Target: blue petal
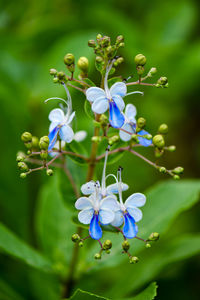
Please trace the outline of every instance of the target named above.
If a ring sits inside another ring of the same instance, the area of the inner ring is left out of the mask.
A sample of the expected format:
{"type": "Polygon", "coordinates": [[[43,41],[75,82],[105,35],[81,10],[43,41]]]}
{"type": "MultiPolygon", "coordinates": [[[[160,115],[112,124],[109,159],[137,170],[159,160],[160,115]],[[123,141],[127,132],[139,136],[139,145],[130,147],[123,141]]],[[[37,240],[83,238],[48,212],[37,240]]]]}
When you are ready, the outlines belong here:
{"type": "Polygon", "coordinates": [[[98,215],[94,213],[94,214],[90,223],[89,233],[91,237],[92,238],[96,240],[99,240],[102,236],[102,230],[99,223],[99,217],[98,215]]]}
{"type": "Polygon", "coordinates": [[[112,102],[109,102],[109,117],[110,125],[115,128],[121,128],[123,126],[125,119],[123,115],[120,111],[118,107],[114,101],[110,101],[112,102]]]}
{"type": "MultiPolygon", "coordinates": [[[[151,145],[152,143],[152,139],[149,140],[145,138],[141,137],[138,136],[139,144],[141,144],[143,146],[147,147],[151,145]]],[[[147,131],[143,130],[142,130],[137,133],[140,135],[145,135],[149,134],[147,131]]]]}
{"type": "Polygon", "coordinates": [[[137,224],[136,226],[134,218],[128,213],[125,213],[124,216],[124,222],[123,233],[126,238],[130,239],[134,238],[137,234],[138,230],[137,224]]]}
{"type": "Polygon", "coordinates": [[[57,138],[58,132],[60,128],[57,126],[49,133],[48,138],[49,136],[49,144],[48,151],[50,151],[54,146],[57,140],[57,138]]]}

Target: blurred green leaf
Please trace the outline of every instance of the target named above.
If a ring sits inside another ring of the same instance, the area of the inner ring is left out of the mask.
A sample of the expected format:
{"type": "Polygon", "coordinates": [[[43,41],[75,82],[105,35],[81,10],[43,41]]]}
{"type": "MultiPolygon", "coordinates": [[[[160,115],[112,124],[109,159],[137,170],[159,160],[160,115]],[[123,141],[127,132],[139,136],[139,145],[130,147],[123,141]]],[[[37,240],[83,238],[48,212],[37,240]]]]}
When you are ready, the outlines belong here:
{"type": "Polygon", "coordinates": [[[101,299],[108,300],[108,298],[107,298],[93,294],[94,293],[87,292],[80,289],[76,290],[75,293],[68,299],[76,300],[80,300],[95,299],[101,299]]]}
{"type": "Polygon", "coordinates": [[[40,254],[39,252],[32,248],[23,241],[21,240],[7,228],[2,224],[0,224],[0,249],[7,254],[17,258],[21,260],[30,266],[41,270],[47,272],[53,272],[52,265],[48,259],[40,254]]]}
{"type": "Polygon", "coordinates": [[[88,78],[84,78],[83,81],[90,85],[92,88],[92,86],[96,86],[94,82],[90,79],[88,78]]]}
{"type": "Polygon", "coordinates": [[[84,105],[84,109],[86,114],[89,118],[93,120],[94,118],[94,113],[92,111],[90,102],[87,100],[85,100],[84,105]]]}
{"type": "MultiPolygon", "coordinates": [[[[87,152],[85,148],[81,143],[74,140],[72,142],[68,144],[66,142],[66,147],[65,145],[66,150],[74,153],[80,154],[86,157],[87,157],[87,152]]],[[[80,157],[68,154],[68,155],[70,158],[71,159],[75,162],[81,164],[86,164],[87,162],[86,160],[80,157]]]]}
{"type": "Polygon", "coordinates": [[[0,300],[23,300],[24,298],[20,295],[10,286],[9,285],[8,283],[1,279],[0,280],[0,300]]]}
{"type": "Polygon", "coordinates": [[[133,297],[128,298],[124,298],[116,299],[117,300],[152,300],[156,297],[157,293],[157,289],[158,287],[156,283],[157,282],[152,282],[150,285],[141,292],[135,296],[133,297]]]}

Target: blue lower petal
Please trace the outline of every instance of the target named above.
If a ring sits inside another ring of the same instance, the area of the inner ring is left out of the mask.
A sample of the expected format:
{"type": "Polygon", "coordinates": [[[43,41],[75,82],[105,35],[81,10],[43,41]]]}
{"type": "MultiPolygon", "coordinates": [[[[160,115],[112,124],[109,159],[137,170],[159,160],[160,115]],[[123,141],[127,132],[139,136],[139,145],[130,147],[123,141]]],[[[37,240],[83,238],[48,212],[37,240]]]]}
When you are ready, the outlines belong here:
{"type": "Polygon", "coordinates": [[[99,240],[102,236],[102,230],[99,223],[99,215],[98,215],[94,213],[94,214],[90,223],[89,232],[90,235],[92,239],[99,240]]]}
{"type": "Polygon", "coordinates": [[[138,229],[137,224],[136,226],[134,218],[127,213],[125,213],[124,216],[124,222],[123,233],[126,238],[131,239],[135,237],[137,235],[138,229]]]}
{"type": "MultiPolygon", "coordinates": [[[[138,136],[139,144],[141,144],[143,146],[147,147],[151,145],[152,143],[152,139],[149,139],[151,140],[141,137],[138,136]]],[[[140,135],[145,135],[149,134],[147,131],[143,130],[142,130],[137,133],[140,135]]]]}
{"type": "Polygon", "coordinates": [[[109,104],[109,117],[110,125],[115,128],[121,128],[123,126],[125,119],[123,115],[114,101],[110,101],[109,104]]]}
{"type": "Polygon", "coordinates": [[[57,140],[57,136],[60,128],[57,126],[49,133],[48,138],[49,136],[49,144],[48,151],[50,151],[54,146],[57,140]]]}

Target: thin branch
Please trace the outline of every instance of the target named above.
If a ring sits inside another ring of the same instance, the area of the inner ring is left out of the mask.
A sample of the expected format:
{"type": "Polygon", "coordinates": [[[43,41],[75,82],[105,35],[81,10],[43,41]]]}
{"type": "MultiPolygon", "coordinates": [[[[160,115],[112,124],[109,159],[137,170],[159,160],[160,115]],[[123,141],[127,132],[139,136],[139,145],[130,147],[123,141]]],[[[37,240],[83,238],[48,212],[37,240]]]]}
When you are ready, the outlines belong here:
{"type": "Polygon", "coordinates": [[[140,82],[142,81],[134,81],[136,82],[132,82],[126,83],[127,86],[136,85],[150,86],[155,86],[155,84],[140,82]]]}

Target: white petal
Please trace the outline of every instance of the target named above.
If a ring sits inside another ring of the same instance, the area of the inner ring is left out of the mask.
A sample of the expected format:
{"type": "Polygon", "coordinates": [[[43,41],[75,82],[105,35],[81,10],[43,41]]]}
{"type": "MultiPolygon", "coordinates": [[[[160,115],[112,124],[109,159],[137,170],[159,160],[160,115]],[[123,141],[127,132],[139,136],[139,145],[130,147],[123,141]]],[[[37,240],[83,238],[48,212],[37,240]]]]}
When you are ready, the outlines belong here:
{"type": "Polygon", "coordinates": [[[100,203],[100,208],[103,209],[109,209],[115,211],[115,210],[119,210],[119,201],[118,203],[117,198],[115,195],[111,195],[109,196],[108,196],[104,198],[103,197],[103,201],[102,199],[100,203]]]}
{"type": "Polygon", "coordinates": [[[72,141],[74,137],[74,133],[71,127],[67,125],[63,125],[60,130],[59,134],[61,139],[62,140],[68,143],[70,143],[72,141]]]}
{"type": "MultiPolygon", "coordinates": [[[[106,189],[108,194],[112,193],[117,194],[118,194],[118,183],[113,183],[115,184],[112,184],[108,186],[107,187],[106,189]]],[[[127,184],[123,183],[121,183],[122,191],[126,191],[129,187],[127,184]]]]}
{"type": "Polygon", "coordinates": [[[73,112],[69,117],[69,119],[68,119],[66,124],[70,124],[75,116],[75,112],[73,112]]]}
{"type": "Polygon", "coordinates": [[[88,182],[82,185],[81,187],[81,191],[84,195],[88,195],[92,194],[95,190],[95,182],[93,181],[89,181],[91,182],[88,182]]]}
{"type": "Polygon", "coordinates": [[[98,87],[91,87],[87,89],[86,92],[86,96],[87,100],[90,100],[88,101],[93,102],[99,98],[105,98],[106,94],[105,96],[105,91],[102,89],[98,87]]]}
{"type": "Polygon", "coordinates": [[[64,113],[61,109],[55,108],[57,109],[53,109],[50,113],[49,116],[49,120],[52,122],[57,122],[61,123],[60,122],[62,123],[64,120],[64,113]]]}
{"type": "Polygon", "coordinates": [[[87,136],[87,132],[83,130],[79,131],[74,134],[74,140],[78,142],[80,142],[84,140],[87,136]]]}
{"type": "Polygon", "coordinates": [[[130,195],[125,202],[125,206],[128,207],[141,207],[145,204],[146,200],[146,196],[144,194],[140,193],[135,193],[131,195],[130,195]]]}
{"type": "Polygon", "coordinates": [[[126,141],[132,140],[131,139],[131,137],[134,132],[135,134],[135,131],[131,125],[127,123],[125,123],[122,127],[122,129],[124,129],[125,131],[122,131],[124,130],[119,130],[119,135],[121,139],[121,140],[126,141]],[[128,132],[125,132],[126,131],[127,131],[128,132]]]}
{"type": "Polygon", "coordinates": [[[75,205],[76,209],[81,210],[88,208],[88,209],[93,208],[92,202],[89,198],[85,197],[80,197],[75,203],[75,205]]]}
{"type": "Polygon", "coordinates": [[[127,210],[130,215],[134,218],[135,222],[137,222],[141,220],[143,215],[142,216],[142,212],[139,208],[135,207],[136,208],[131,207],[127,207],[127,210]]]}
{"type": "Polygon", "coordinates": [[[93,216],[94,210],[92,209],[85,209],[81,211],[80,211],[78,215],[78,218],[81,223],[86,224],[90,224],[91,220],[93,216]]]}
{"type": "Polygon", "coordinates": [[[121,96],[117,95],[114,95],[112,98],[118,107],[120,111],[124,111],[123,110],[125,106],[124,102],[121,96]]]}
{"type": "Polygon", "coordinates": [[[125,111],[125,115],[129,122],[136,123],[136,121],[135,117],[137,113],[136,107],[132,104],[127,104],[126,107],[125,111]]]}
{"type": "Polygon", "coordinates": [[[98,113],[96,114],[101,114],[106,112],[107,111],[109,106],[109,102],[108,102],[107,98],[103,97],[101,98],[99,98],[93,102],[92,107],[93,112],[98,113]]]}
{"type": "Polygon", "coordinates": [[[114,212],[108,209],[100,209],[99,212],[99,219],[101,223],[105,225],[111,223],[114,219],[115,215],[114,212]]]}
{"type": "Polygon", "coordinates": [[[127,92],[127,88],[125,83],[123,82],[116,82],[116,83],[112,85],[110,89],[110,93],[113,98],[114,95],[118,95],[122,97],[124,97],[125,96],[127,92]]]}
{"type": "Polygon", "coordinates": [[[51,122],[50,126],[49,127],[49,132],[51,132],[56,126],[60,124],[60,122],[51,122]]]}
{"type": "Polygon", "coordinates": [[[121,210],[119,210],[115,212],[115,216],[113,221],[112,221],[111,225],[114,226],[118,227],[122,225],[124,221],[123,214],[121,210]]]}

